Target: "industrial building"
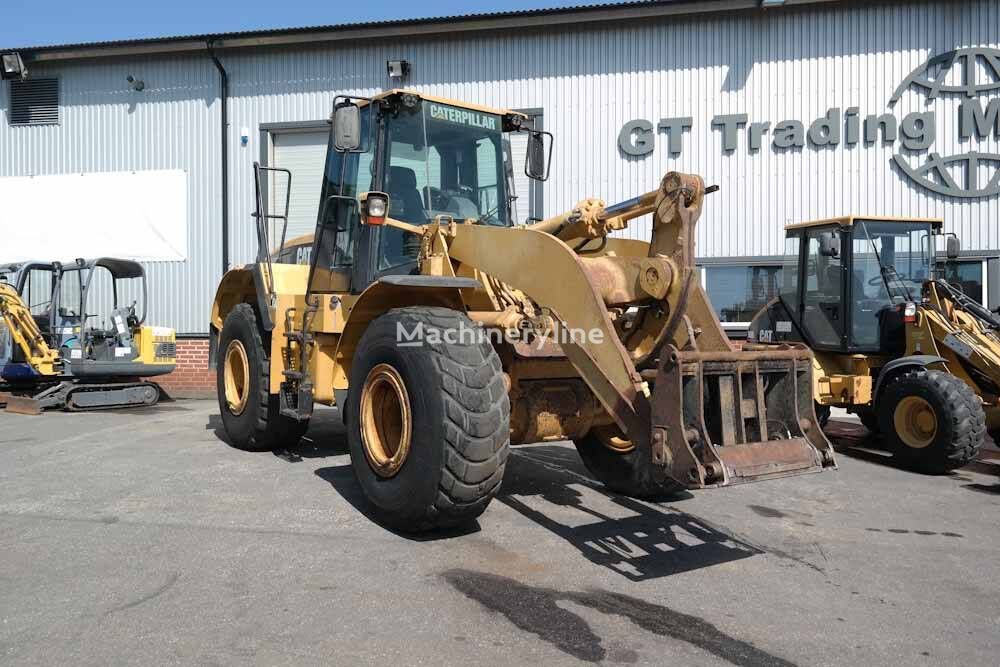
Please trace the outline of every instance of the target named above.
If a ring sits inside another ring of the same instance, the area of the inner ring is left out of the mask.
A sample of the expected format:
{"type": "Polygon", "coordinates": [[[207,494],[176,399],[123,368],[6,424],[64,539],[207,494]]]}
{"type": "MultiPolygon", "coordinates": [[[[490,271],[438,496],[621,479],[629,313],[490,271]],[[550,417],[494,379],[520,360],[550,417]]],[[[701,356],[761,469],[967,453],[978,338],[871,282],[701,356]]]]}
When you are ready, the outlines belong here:
{"type": "MultiPolygon", "coordinates": [[[[614,203],[653,189],[668,169],[697,173],[721,189],[707,201],[696,239],[705,286],[724,324],[737,331],[780,284],[784,224],[848,214],[938,217],[963,240],[962,257],[947,269],[966,291],[992,308],[1000,304],[1000,5],[993,0],[888,2],[781,0],[646,1],[520,12],[59,46],[4,45],[0,55],[18,56],[28,75],[0,83],[0,226],[46,230],[47,248],[64,255],[84,246],[145,260],[151,288],[151,321],[175,327],[191,344],[180,356],[203,364],[210,303],[223,270],[254,257],[252,162],[293,170],[289,235],[311,231],[316,218],[331,104],[337,93],[366,94],[400,87],[524,112],[555,138],[551,178],[542,185],[518,176],[516,210],[520,222],[561,212],[588,195],[614,203]]],[[[27,231],[0,253],[24,254],[33,237],[27,231]]],[[[648,223],[627,230],[634,237],[648,237],[648,223]]]]}

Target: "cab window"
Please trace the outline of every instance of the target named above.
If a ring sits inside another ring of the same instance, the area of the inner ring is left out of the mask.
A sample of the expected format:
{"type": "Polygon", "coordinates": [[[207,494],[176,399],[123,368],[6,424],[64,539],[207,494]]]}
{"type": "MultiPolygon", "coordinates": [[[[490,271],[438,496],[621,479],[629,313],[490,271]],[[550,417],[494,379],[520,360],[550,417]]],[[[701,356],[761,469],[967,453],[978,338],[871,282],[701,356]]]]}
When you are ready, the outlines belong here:
{"type": "Polygon", "coordinates": [[[844,307],[842,301],[843,262],[840,251],[841,245],[841,233],[838,229],[821,228],[809,230],[806,236],[807,248],[803,299],[802,324],[814,346],[839,347],[841,343],[844,318],[844,307]]]}
{"type": "MultiPolygon", "coordinates": [[[[509,226],[503,159],[501,117],[492,114],[440,104],[424,100],[411,107],[400,105],[387,120],[388,157],[385,188],[391,198],[389,216],[414,225],[425,225],[439,216],[497,226],[509,226]]],[[[414,263],[419,249],[420,238],[396,228],[386,227],[379,231],[378,270],[383,271],[414,263]]]]}

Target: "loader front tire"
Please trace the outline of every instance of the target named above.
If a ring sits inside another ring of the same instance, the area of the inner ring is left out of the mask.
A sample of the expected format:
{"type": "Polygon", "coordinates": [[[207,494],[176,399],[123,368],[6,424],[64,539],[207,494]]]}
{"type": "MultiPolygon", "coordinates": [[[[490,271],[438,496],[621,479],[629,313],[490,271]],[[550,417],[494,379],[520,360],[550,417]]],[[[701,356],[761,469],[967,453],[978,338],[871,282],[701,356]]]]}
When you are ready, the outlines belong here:
{"type": "Polygon", "coordinates": [[[894,457],[906,467],[929,474],[940,474],[962,467],[974,459],[983,443],[986,431],[985,416],[981,400],[967,384],[949,373],[932,370],[919,369],[906,372],[891,382],[878,397],[879,426],[894,457]]]}
{"type": "Polygon", "coordinates": [[[377,521],[395,530],[411,533],[454,527],[469,523],[482,514],[499,489],[503,477],[510,441],[510,407],[501,361],[480,328],[463,313],[440,307],[408,307],[390,310],[370,323],[360,341],[352,364],[346,414],[349,445],[353,470],[377,521]],[[411,332],[422,331],[415,345],[400,344],[399,331],[411,332]]]}
{"type": "Polygon", "coordinates": [[[277,447],[294,447],[308,429],[308,421],[300,422],[281,415],[278,395],[269,395],[269,349],[262,334],[255,311],[251,305],[243,303],[235,306],[225,319],[219,339],[217,370],[217,393],[221,417],[225,431],[232,445],[245,451],[270,451],[277,447]]]}
{"type": "Polygon", "coordinates": [[[684,490],[684,486],[669,478],[660,479],[649,452],[641,452],[623,437],[619,428],[613,425],[593,427],[587,436],[573,441],[584,465],[591,474],[613,492],[636,498],[651,498],[676,494],[684,490]]]}

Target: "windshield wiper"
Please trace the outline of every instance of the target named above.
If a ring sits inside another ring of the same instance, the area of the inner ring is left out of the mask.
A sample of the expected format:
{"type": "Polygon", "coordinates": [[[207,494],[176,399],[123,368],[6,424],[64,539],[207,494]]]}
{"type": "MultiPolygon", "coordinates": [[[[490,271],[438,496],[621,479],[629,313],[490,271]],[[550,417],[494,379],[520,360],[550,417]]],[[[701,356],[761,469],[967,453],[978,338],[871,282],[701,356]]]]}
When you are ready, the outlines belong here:
{"type": "Polygon", "coordinates": [[[890,284],[890,275],[899,286],[906,298],[906,301],[914,301],[914,300],[908,289],[899,277],[894,266],[887,266],[883,264],[880,254],[869,233],[866,225],[862,223],[865,235],[874,252],[880,268],[880,274],[885,285],[888,294],[891,300],[893,295],[893,288],[890,284]]]}

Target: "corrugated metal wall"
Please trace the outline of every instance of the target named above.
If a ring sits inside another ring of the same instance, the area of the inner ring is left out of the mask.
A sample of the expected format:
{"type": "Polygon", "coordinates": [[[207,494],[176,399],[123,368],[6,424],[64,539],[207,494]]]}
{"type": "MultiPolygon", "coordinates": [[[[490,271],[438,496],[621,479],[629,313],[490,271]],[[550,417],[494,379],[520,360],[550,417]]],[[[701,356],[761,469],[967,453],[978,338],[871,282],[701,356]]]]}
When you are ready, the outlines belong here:
{"type": "MultiPolygon", "coordinates": [[[[326,118],[335,92],[371,94],[386,86],[385,60],[404,57],[414,65],[407,86],[435,94],[497,106],[545,109],[545,127],[557,138],[552,177],[545,187],[544,210],[550,215],[591,194],[616,202],[654,188],[664,171],[675,169],[699,173],[723,190],[709,199],[697,235],[700,257],[779,255],[784,223],[854,212],[944,217],[968,249],[1000,249],[1000,197],[971,200],[950,199],[915,186],[890,163],[899,147],[877,144],[778,151],[767,134],[761,151],[750,153],[743,130],[736,151],[724,153],[721,134],[709,125],[716,114],[747,113],[753,121],[800,120],[807,125],[833,107],[859,107],[861,115],[885,113],[894,88],[930,56],[964,46],[1000,47],[1000,5],[992,0],[963,2],[864,4],[689,19],[501,34],[222,55],[231,78],[231,261],[248,261],[253,255],[251,162],[260,155],[259,124],[326,118]],[[631,157],[618,150],[617,136],[626,120],[692,116],[695,125],[685,137],[681,156],[670,158],[662,132],[651,156],[631,157]],[[241,129],[249,130],[249,144],[240,147],[241,129]]],[[[184,168],[191,174],[190,260],[183,264],[152,265],[155,317],[186,332],[205,331],[210,299],[219,274],[218,123],[217,77],[207,58],[69,66],[43,72],[60,76],[65,107],[59,128],[11,128],[0,122],[0,175],[113,169],[184,168]],[[147,81],[144,94],[129,93],[123,81],[128,72],[147,81]]],[[[1000,154],[997,138],[981,143],[958,142],[956,98],[933,101],[909,92],[891,111],[899,118],[914,110],[937,112],[937,139],[931,149],[945,156],[979,150],[1000,154]]],[[[648,226],[636,225],[630,234],[648,236],[648,226]]]]}
{"type": "MultiPolygon", "coordinates": [[[[207,321],[215,286],[221,275],[219,112],[217,75],[209,59],[174,58],[170,59],[138,59],[112,62],[96,61],[50,68],[32,68],[33,76],[58,76],[60,88],[60,122],[59,126],[11,127],[6,120],[9,86],[0,84],[0,176],[166,169],[182,169],[187,173],[188,223],[187,261],[181,262],[154,262],[146,264],[150,293],[149,322],[177,328],[180,332],[207,332],[207,321]],[[127,87],[126,78],[130,74],[145,82],[145,90],[138,94],[127,87]]],[[[38,259],[45,259],[46,248],[38,248],[38,259]]],[[[13,224],[33,224],[27,219],[13,224]]],[[[0,229],[0,258],[2,254],[2,233],[0,229]]]]}

